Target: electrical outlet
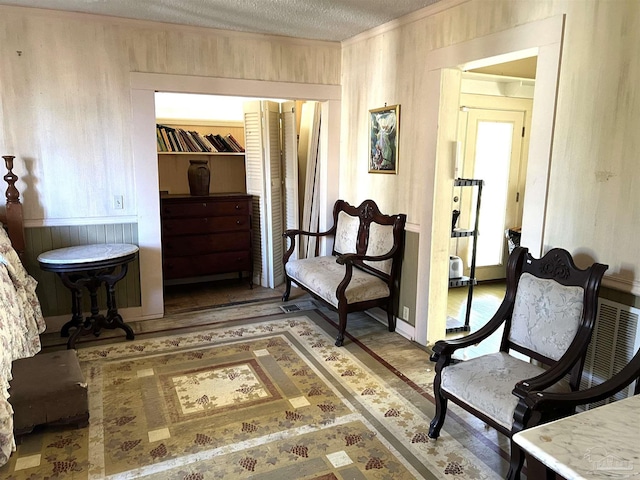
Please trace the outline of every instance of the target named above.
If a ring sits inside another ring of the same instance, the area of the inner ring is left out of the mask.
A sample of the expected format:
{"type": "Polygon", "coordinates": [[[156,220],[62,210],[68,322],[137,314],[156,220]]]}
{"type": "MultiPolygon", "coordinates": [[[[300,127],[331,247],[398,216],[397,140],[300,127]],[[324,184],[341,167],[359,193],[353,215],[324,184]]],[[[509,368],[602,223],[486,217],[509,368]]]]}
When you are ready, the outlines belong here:
{"type": "Polygon", "coordinates": [[[402,313],[404,321],[405,320],[409,320],[410,312],[409,307],[405,306],[403,306],[403,313],[402,313]]]}
{"type": "Polygon", "coordinates": [[[114,195],[113,201],[113,205],[114,209],[123,209],[123,196],[121,195],[114,195]]]}

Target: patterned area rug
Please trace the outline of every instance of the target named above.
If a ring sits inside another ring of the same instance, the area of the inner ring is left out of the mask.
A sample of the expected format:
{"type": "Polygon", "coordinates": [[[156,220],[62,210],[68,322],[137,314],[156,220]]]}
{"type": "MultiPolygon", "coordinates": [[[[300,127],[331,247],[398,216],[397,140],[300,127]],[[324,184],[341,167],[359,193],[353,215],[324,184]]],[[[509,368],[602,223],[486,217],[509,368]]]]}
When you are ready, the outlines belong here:
{"type": "Polygon", "coordinates": [[[297,479],[402,479],[423,478],[490,479],[502,477],[445,431],[436,443],[427,439],[428,424],[434,409],[428,396],[409,381],[390,382],[388,369],[366,352],[334,347],[334,339],[321,328],[315,311],[298,315],[209,329],[194,333],[79,349],[79,355],[89,384],[91,421],[88,429],[55,431],[41,437],[40,445],[30,445],[27,438],[13,460],[0,470],[0,477],[9,479],[46,478],[130,479],[139,478],[197,480],[224,478],[297,479]],[[39,452],[37,461],[29,456],[29,449],[39,452]]]}

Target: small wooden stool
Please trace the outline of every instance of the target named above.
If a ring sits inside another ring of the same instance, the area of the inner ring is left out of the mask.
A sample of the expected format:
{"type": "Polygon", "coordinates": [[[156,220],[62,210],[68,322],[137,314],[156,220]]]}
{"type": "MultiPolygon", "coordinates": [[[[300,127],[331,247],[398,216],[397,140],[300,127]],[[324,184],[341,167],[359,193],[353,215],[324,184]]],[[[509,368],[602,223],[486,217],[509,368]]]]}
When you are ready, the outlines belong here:
{"type": "Polygon", "coordinates": [[[37,425],[62,425],[75,424],[77,428],[87,426],[89,418],[87,386],[75,350],[65,350],[48,353],[40,353],[32,357],[14,361],[12,368],[13,379],[10,383],[9,394],[9,401],[14,411],[13,421],[16,443],[20,443],[21,436],[31,432],[37,425]]]}

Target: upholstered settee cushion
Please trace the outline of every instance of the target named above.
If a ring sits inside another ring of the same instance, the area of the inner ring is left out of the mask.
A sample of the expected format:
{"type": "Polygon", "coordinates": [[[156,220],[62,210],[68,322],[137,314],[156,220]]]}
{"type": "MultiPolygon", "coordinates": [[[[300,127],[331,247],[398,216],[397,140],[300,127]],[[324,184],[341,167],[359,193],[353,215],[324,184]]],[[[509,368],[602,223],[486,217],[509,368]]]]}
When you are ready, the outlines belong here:
{"type": "MultiPolygon", "coordinates": [[[[373,222],[370,226],[369,241],[366,253],[367,256],[379,256],[387,254],[394,247],[393,225],[383,225],[373,222]]],[[[392,259],[377,262],[367,261],[364,262],[368,265],[387,274],[391,274],[392,263],[392,259]]]]}
{"type": "Polygon", "coordinates": [[[334,242],[334,250],[338,253],[344,254],[351,253],[356,253],[357,237],[360,224],[360,218],[357,216],[352,216],[343,211],[340,211],[337,218],[336,231],[334,242]]]}
{"type": "MultiPolygon", "coordinates": [[[[531,378],[544,372],[542,368],[525,361],[518,359],[503,352],[498,352],[448,366],[442,370],[441,389],[458,398],[464,399],[467,403],[499,424],[510,430],[513,423],[513,415],[519,399],[512,392],[517,382],[531,378]]],[[[571,392],[569,384],[564,380],[549,388],[550,392],[571,392]]]]}
{"type": "MultiPolygon", "coordinates": [[[[289,260],[285,266],[286,272],[293,281],[300,283],[335,307],[339,306],[336,294],[336,288],[343,279],[346,267],[337,263],[335,256],[312,257],[302,260],[289,260]]],[[[348,304],[369,300],[387,297],[390,295],[389,288],[386,283],[379,278],[357,268],[353,268],[353,276],[345,293],[348,304]]]]}
{"type": "Polygon", "coordinates": [[[535,277],[528,273],[524,273],[520,278],[512,316],[512,324],[510,332],[510,340],[514,343],[544,355],[554,360],[558,360],[567,349],[574,338],[581,320],[584,292],[581,287],[573,286],[565,286],[552,279],[543,279],[535,277]]]}

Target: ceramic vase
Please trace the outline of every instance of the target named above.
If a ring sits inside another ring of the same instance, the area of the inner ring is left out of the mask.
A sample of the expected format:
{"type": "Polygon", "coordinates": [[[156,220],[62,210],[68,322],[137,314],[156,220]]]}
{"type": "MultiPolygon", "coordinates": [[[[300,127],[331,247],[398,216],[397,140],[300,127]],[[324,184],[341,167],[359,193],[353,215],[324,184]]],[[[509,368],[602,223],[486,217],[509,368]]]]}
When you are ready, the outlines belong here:
{"type": "Polygon", "coordinates": [[[210,178],[210,172],[207,160],[190,160],[190,164],[188,170],[188,181],[190,193],[193,196],[204,196],[209,194],[210,178]]]}

